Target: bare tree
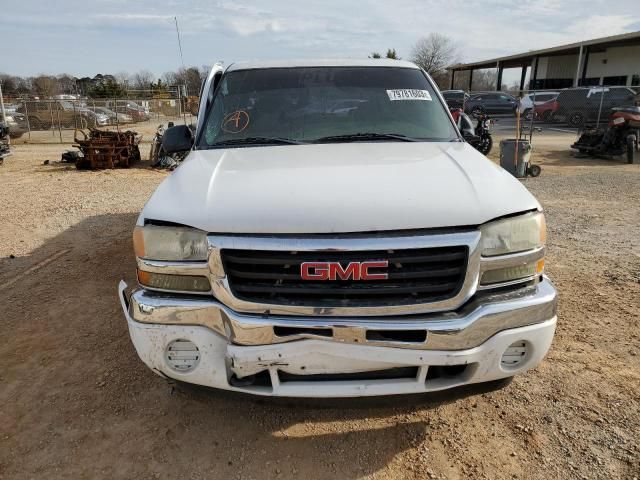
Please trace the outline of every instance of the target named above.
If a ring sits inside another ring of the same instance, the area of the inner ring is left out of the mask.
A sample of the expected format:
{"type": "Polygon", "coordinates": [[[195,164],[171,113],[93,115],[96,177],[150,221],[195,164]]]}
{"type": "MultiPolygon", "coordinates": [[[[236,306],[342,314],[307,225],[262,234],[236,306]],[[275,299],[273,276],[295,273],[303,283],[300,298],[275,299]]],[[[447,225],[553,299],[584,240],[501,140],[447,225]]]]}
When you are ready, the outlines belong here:
{"type": "Polygon", "coordinates": [[[453,40],[445,35],[438,33],[432,33],[425,37],[419,39],[413,47],[412,52],[412,61],[422,68],[433,77],[438,84],[446,80],[448,76],[446,69],[452,64],[457,62],[458,56],[458,50],[453,40]]]}
{"type": "Polygon", "coordinates": [[[127,72],[122,71],[114,75],[116,81],[122,88],[127,89],[130,87],[132,82],[131,77],[127,72]]]}
{"type": "Polygon", "coordinates": [[[73,94],[77,93],[76,84],[76,78],[68,74],[62,74],[57,76],[58,83],[60,92],[67,94],[73,94]]]}
{"type": "Polygon", "coordinates": [[[166,85],[176,85],[180,83],[179,75],[178,72],[174,71],[168,71],[163,74],[162,78],[166,85]]]}
{"type": "Polygon", "coordinates": [[[58,93],[60,89],[58,81],[55,77],[45,75],[41,75],[32,79],[33,88],[38,95],[44,98],[49,98],[58,93]]]}
{"type": "Polygon", "coordinates": [[[134,89],[141,90],[149,90],[154,80],[154,75],[147,70],[141,70],[133,75],[132,80],[132,85],[134,89]]]}

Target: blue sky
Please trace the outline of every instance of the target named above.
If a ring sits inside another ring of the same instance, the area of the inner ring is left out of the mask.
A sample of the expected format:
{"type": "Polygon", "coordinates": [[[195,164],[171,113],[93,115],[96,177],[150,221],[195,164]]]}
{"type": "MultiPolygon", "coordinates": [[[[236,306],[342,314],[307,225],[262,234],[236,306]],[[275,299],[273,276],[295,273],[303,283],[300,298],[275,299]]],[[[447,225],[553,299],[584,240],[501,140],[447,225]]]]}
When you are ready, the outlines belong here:
{"type": "Polygon", "coordinates": [[[471,61],[640,29],[640,17],[636,0],[597,1],[577,0],[493,0],[484,2],[412,0],[376,1],[320,0],[316,1],[284,0],[257,1],[155,0],[84,0],[16,1],[4,0],[0,17],[0,72],[25,75],[69,73],[78,76],[92,76],[98,73],[134,72],[145,69],[159,75],[180,65],[173,16],[177,15],[181,29],[185,64],[198,66],[219,61],[230,63],[236,60],[320,57],[365,57],[372,51],[384,52],[389,47],[395,48],[401,57],[409,59],[412,45],[419,37],[432,32],[444,33],[457,41],[463,61],[471,61]]]}

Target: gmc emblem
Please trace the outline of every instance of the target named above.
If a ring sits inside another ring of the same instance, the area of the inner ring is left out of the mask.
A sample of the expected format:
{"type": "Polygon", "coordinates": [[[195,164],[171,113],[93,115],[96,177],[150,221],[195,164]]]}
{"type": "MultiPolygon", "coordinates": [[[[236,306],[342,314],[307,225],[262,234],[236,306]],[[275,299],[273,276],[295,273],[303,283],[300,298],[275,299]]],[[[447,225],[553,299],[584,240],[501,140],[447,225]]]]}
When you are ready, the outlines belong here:
{"type": "Polygon", "coordinates": [[[305,262],[301,264],[301,276],[303,280],[318,280],[322,281],[331,280],[386,280],[389,275],[385,272],[370,272],[370,269],[384,268],[388,268],[388,261],[383,261],[350,262],[344,269],[339,262],[305,262]]]}

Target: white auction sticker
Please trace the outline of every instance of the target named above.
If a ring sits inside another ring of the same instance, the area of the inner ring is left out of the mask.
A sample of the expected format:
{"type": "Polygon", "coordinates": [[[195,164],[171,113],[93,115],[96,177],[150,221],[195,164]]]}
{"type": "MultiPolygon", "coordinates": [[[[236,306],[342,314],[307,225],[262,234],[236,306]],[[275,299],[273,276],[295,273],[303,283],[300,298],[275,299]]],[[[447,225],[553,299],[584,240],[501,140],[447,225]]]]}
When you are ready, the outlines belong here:
{"type": "Polygon", "coordinates": [[[393,90],[386,90],[388,96],[391,101],[404,100],[413,100],[432,101],[432,98],[430,94],[427,90],[411,89],[395,89],[393,90]]]}

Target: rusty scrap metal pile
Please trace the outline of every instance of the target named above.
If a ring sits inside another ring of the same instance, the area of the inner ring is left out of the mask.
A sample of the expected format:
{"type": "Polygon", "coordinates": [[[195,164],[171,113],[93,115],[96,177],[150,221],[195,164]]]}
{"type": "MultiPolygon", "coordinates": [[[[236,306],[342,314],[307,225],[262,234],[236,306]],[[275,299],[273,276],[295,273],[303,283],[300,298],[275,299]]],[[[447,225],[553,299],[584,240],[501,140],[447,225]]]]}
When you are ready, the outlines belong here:
{"type": "Polygon", "coordinates": [[[81,130],[77,130],[74,135],[75,145],[82,152],[82,156],[76,160],[76,167],[79,169],[89,169],[93,170],[98,169],[127,168],[136,162],[140,161],[140,153],[138,145],[142,137],[133,131],[127,131],[123,132],[115,131],[106,131],[95,129],[90,129],[88,134],[81,130]],[[84,138],[78,138],[78,132],[80,132],[84,138]]]}

